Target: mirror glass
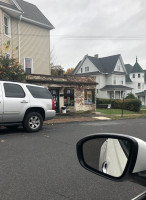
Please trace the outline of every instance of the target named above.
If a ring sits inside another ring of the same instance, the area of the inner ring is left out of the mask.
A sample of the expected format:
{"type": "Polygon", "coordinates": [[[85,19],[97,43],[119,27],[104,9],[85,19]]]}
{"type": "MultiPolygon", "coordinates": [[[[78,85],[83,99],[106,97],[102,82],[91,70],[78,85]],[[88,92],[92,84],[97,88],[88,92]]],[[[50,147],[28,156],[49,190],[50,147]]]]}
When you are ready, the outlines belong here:
{"type": "Polygon", "coordinates": [[[84,160],[87,165],[93,169],[97,171],[97,170],[105,174],[107,174],[114,177],[120,177],[123,173],[125,169],[130,153],[131,145],[129,141],[123,139],[103,138],[97,138],[95,139],[91,139],[87,141],[83,144],[83,154],[84,160]]]}

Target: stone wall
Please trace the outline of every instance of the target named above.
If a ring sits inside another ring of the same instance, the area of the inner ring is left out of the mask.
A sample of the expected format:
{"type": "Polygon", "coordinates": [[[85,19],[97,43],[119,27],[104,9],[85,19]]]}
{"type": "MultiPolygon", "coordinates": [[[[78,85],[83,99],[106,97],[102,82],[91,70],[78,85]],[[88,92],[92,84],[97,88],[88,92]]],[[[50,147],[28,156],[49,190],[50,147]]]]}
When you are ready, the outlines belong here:
{"type": "Polygon", "coordinates": [[[96,97],[94,103],[90,105],[85,105],[84,97],[85,93],[85,90],[91,90],[95,91],[96,87],[96,78],[94,77],[89,77],[73,76],[75,75],[68,76],[56,77],[44,75],[27,75],[27,82],[44,86],[49,89],[59,89],[59,104],[60,110],[61,112],[61,107],[64,106],[64,99],[63,92],[64,94],[64,89],[69,88],[74,89],[74,106],[69,106],[68,105],[67,110],[72,111],[95,111],[96,107],[96,97]]]}

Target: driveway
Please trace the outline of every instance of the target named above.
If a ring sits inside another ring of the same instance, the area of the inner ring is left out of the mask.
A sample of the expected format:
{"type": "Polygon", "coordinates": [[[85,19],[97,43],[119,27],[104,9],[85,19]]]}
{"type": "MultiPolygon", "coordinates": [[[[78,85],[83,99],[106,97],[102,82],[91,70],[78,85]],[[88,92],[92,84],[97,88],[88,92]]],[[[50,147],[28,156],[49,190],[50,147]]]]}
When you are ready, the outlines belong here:
{"type": "Polygon", "coordinates": [[[45,125],[42,131],[35,133],[25,133],[21,128],[15,132],[11,132],[6,129],[1,129],[0,134],[0,199],[5,200],[64,200],[68,199],[73,200],[93,200],[97,199],[104,200],[106,199],[111,200],[127,200],[132,198],[145,190],[145,188],[136,184],[128,182],[117,183],[104,179],[89,172],[82,168],[79,164],[76,155],[76,142],[83,137],[89,134],[104,132],[128,134],[138,137],[146,141],[145,126],[145,119],[135,119],[131,120],[103,121],[78,122],[63,124],[55,124],[45,125]]]}

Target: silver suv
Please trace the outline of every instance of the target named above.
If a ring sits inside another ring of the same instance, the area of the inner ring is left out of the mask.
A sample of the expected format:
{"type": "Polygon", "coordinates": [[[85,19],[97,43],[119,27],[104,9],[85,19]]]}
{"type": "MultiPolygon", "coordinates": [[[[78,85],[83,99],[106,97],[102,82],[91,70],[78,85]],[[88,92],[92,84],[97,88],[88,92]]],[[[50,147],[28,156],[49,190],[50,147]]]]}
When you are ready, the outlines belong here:
{"type": "Polygon", "coordinates": [[[14,82],[0,81],[0,126],[5,126],[10,129],[13,129],[18,127],[19,125],[23,125],[24,128],[29,132],[34,132],[38,131],[42,128],[43,122],[43,121],[51,119],[55,117],[56,113],[55,109],[54,108],[54,101],[50,92],[45,88],[41,86],[34,85],[14,82]]]}

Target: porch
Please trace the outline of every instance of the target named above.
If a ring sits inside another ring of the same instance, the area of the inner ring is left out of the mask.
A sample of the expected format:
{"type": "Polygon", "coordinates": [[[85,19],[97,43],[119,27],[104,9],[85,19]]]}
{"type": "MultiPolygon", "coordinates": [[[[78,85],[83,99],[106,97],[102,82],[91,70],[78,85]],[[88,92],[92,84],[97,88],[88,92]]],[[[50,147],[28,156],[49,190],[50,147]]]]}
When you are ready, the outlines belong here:
{"type": "Polygon", "coordinates": [[[107,85],[100,90],[103,91],[107,92],[107,97],[110,99],[122,99],[125,93],[129,93],[132,92],[132,88],[126,86],[120,85],[107,85]]]}

